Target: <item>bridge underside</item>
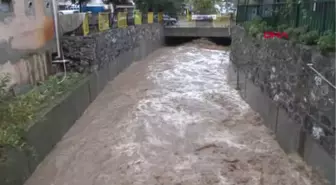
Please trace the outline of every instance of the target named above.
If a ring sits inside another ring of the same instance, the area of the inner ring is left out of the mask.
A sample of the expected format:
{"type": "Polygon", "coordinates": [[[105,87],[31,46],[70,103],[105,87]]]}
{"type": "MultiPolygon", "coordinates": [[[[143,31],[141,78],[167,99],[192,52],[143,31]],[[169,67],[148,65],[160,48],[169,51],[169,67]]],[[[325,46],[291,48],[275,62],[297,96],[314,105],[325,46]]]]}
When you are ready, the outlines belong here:
{"type": "Polygon", "coordinates": [[[214,27],[166,27],[164,30],[164,35],[167,37],[230,37],[229,28],[217,27],[218,28],[214,27]]]}

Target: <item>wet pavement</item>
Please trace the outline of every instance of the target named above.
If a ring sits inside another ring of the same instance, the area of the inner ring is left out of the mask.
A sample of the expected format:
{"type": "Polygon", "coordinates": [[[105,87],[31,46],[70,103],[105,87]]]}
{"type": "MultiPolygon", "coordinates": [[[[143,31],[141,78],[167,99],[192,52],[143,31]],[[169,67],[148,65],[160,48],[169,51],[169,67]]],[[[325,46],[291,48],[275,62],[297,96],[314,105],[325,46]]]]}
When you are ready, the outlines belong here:
{"type": "Polygon", "coordinates": [[[25,185],[310,185],[320,185],[300,163],[288,158],[261,122],[259,118],[240,97],[230,84],[227,76],[229,65],[229,51],[204,49],[192,44],[177,47],[167,47],[159,49],[144,60],[133,64],[108,85],[50,154],[46,158],[25,185]]]}

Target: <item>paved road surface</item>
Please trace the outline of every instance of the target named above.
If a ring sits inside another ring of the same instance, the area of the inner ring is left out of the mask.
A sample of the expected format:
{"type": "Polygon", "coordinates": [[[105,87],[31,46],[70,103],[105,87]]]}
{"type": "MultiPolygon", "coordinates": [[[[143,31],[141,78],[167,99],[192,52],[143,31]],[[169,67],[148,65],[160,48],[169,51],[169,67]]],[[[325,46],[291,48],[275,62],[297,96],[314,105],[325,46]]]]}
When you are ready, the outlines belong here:
{"type": "Polygon", "coordinates": [[[204,49],[191,44],[174,48],[160,48],[145,60],[135,63],[108,85],[50,154],[26,183],[26,185],[299,185],[320,184],[310,179],[309,173],[302,169],[301,164],[289,160],[262,124],[258,118],[230,85],[227,79],[229,52],[204,49]]]}

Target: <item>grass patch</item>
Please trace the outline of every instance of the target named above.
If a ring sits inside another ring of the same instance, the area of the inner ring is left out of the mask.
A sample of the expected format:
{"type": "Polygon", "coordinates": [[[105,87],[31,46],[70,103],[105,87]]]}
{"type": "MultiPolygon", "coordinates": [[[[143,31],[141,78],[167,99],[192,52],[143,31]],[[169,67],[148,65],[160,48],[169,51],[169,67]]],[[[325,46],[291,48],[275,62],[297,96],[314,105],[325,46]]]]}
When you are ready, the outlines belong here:
{"type": "Polygon", "coordinates": [[[46,107],[52,102],[59,98],[74,87],[76,83],[83,79],[84,75],[77,73],[70,73],[63,81],[63,77],[51,76],[45,81],[36,86],[31,90],[27,93],[18,96],[14,96],[10,94],[6,88],[10,79],[7,74],[0,77],[0,158],[2,157],[1,153],[1,148],[8,146],[16,148],[21,150],[27,146],[22,136],[22,134],[30,125],[34,120],[39,112],[46,107]]]}

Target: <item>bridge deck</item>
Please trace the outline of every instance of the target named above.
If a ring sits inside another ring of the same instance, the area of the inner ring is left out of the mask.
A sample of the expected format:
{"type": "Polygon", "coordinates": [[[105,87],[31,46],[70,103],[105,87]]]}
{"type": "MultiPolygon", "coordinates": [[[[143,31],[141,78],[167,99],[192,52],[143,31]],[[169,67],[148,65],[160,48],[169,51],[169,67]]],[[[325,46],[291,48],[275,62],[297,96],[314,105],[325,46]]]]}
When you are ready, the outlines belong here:
{"type": "Polygon", "coordinates": [[[228,21],[217,22],[217,21],[210,22],[198,21],[192,21],[180,20],[176,25],[172,26],[166,26],[165,29],[165,36],[168,37],[230,37],[230,22],[228,21]]]}

